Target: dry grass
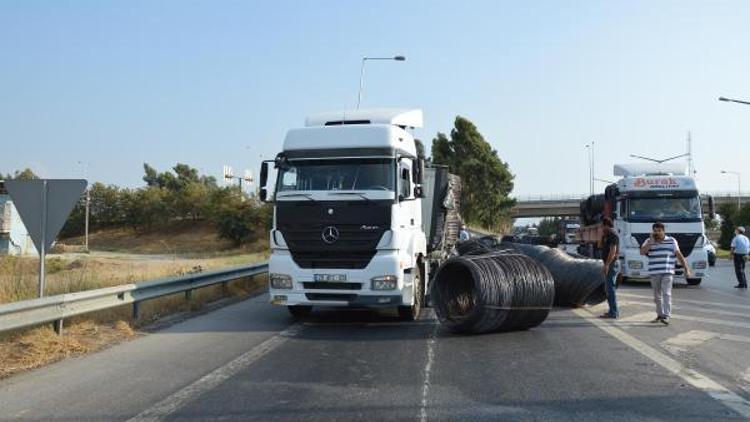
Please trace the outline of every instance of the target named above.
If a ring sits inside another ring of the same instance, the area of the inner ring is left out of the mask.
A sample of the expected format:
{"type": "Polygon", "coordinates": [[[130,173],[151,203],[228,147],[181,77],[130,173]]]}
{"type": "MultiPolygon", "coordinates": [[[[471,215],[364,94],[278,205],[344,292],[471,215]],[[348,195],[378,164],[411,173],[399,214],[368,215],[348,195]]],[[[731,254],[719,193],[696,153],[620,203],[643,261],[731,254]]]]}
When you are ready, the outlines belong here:
{"type": "Polygon", "coordinates": [[[106,324],[99,324],[92,321],[85,321],[74,324],[66,330],[66,335],[62,336],[57,335],[50,327],[40,327],[14,336],[0,343],[0,354],[3,358],[0,364],[0,378],[4,378],[13,374],[38,367],[48,363],[94,351],[123,340],[134,336],[135,332],[127,322],[122,321],[106,324]]]}
{"type": "MultiPolygon", "coordinates": [[[[128,228],[106,229],[91,234],[89,240],[90,249],[104,251],[147,254],[178,255],[182,256],[191,255],[206,256],[206,254],[219,254],[226,253],[235,254],[239,252],[253,252],[267,247],[267,237],[263,236],[257,244],[244,245],[240,248],[235,247],[230,241],[218,238],[216,228],[210,223],[203,221],[184,221],[172,223],[165,227],[160,227],[158,231],[144,232],[138,231],[128,228]]],[[[80,252],[84,243],[84,237],[80,236],[61,240],[52,251],[71,252],[80,252]]]]}
{"type": "MultiPolygon", "coordinates": [[[[267,258],[267,252],[253,253],[246,253],[235,255],[221,255],[208,258],[188,258],[107,253],[94,252],[90,254],[70,254],[48,257],[46,261],[46,283],[45,296],[119,285],[170,276],[182,275],[198,271],[216,269],[262,261],[267,258]]],[[[37,297],[38,281],[38,259],[3,256],[0,259],[0,303],[13,302],[37,297]]]]}

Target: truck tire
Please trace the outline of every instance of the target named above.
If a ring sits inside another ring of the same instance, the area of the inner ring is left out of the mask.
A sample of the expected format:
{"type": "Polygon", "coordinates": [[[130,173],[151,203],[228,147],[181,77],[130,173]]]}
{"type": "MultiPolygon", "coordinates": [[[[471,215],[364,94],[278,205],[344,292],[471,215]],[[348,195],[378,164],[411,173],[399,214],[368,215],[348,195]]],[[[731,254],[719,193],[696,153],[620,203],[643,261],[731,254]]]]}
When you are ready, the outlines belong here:
{"type": "Polygon", "coordinates": [[[695,286],[700,285],[701,281],[702,283],[702,278],[687,278],[686,281],[688,285],[695,286]]]}
{"type": "Polygon", "coordinates": [[[302,318],[307,317],[311,314],[312,306],[306,305],[295,305],[291,306],[287,306],[288,310],[293,317],[298,318],[302,318]]]}
{"type": "Polygon", "coordinates": [[[415,274],[413,282],[414,288],[414,302],[412,306],[398,306],[398,313],[401,318],[408,321],[413,321],[417,320],[421,311],[424,301],[424,286],[422,282],[421,270],[418,268],[415,274]]]}

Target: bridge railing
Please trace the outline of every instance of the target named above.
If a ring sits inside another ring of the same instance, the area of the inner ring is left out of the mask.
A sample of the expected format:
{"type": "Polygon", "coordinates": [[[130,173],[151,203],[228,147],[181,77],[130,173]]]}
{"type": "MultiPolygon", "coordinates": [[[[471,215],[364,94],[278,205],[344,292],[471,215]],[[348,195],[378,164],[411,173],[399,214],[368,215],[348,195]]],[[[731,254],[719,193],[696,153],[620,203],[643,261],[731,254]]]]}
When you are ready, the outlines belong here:
{"type": "Polygon", "coordinates": [[[140,303],[143,301],[184,292],[186,299],[190,299],[193,290],[218,284],[227,283],[234,280],[258,275],[268,271],[267,262],[201,273],[178,277],[172,277],[136,283],[90,290],[4,304],[0,304],[0,333],[11,330],[52,322],[56,332],[61,333],[64,319],[79,315],[125,305],[132,304],[134,319],[138,319],[140,303]]]}
{"type": "Polygon", "coordinates": [[[531,202],[558,201],[570,201],[574,200],[579,201],[586,199],[589,195],[585,194],[541,194],[537,195],[526,195],[512,196],[518,202],[531,202]]]}

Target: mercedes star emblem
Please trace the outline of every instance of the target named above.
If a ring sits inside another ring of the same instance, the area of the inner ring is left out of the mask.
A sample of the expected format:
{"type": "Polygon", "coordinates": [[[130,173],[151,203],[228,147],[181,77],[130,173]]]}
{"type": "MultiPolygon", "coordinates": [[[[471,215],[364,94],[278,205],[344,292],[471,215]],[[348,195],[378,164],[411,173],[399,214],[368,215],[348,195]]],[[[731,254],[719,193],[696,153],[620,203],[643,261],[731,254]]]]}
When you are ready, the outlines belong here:
{"type": "Polygon", "coordinates": [[[333,226],[329,226],[324,228],[322,232],[322,240],[327,244],[333,244],[338,240],[339,236],[339,232],[337,228],[333,226]]]}

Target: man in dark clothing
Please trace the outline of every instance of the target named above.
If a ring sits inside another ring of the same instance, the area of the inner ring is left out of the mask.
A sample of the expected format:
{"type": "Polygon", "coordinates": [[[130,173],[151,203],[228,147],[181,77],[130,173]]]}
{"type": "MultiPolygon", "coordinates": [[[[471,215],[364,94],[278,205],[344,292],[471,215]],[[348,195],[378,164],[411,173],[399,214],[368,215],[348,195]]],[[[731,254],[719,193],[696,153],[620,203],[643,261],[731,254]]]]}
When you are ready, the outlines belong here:
{"type": "Polygon", "coordinates": [[[616,319],[620,317],[616,299],[616,283],[618,272],[619,240],[619,236],[613,227],[613,223],[610,218],[606,217],[601,221],[604,227],[604,233],[602,239],[602,258],[604,262],[602,272],[605,279],[605,287],[609,308],[608,312],[600,316],[602,318],[616,319]]]}

